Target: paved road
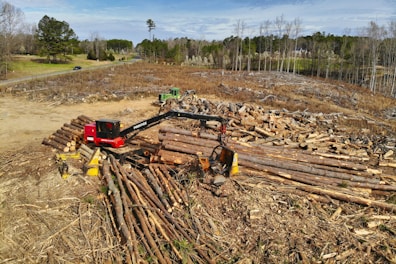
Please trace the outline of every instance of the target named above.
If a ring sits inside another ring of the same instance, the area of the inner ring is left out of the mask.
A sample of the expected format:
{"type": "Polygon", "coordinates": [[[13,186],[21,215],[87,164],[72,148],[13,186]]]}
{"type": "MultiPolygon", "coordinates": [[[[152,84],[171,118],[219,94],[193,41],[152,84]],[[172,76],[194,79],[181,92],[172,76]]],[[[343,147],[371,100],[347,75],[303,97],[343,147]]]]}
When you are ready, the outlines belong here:
{"type": "Polygon", "coordinates": [[[28,76],[19,78],[4,80],[0,81],[0,85],[7,85],[22,82],[26,81],[39,79],[51,76],[61,75],[69,73],[74,72],[73,70],[69,70],[67,71],[63,71],[50,73],[35,75],[28,76]]]}

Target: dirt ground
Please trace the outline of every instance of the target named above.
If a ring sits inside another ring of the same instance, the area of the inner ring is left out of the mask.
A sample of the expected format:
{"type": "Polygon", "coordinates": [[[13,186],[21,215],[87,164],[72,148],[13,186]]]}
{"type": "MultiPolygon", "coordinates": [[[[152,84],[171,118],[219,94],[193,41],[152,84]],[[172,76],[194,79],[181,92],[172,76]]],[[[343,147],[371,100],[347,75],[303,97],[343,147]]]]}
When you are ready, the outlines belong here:
{"type": "Polygon", "coordinates": [[[83,114],[94,119],[103,118],[112,118],[121,119],[122,122],[136,122],[152,116],[158,112],[158,108],[150,104],[156,99],[151,97],[133,101],[123,101],[113,102],[70,105],[55,105],[48,103],[33,102],[19,97],[6,96],[0,98],[0,120],[3,125],[0,128],[0,141],[1,151],[17,150],[29,144],[39,145],[42,140],[50,134],[58,129],[65,123],[69,122],[71,119],[83,114]]]}
{"type": "MultiPolygon", "coordinates": [[[[360,115],[370,115],[371,120],[384,120],[383,112],[385,108],[394,109],[394,100],[376,99],[381,110],[374,109],[373,98],[362,93],[348,90],[344,85],[327,83],[303,77],[278,76],[229,74],[227,78],[217,72],[190,70],[181,73],[179,68],[169,70],[164,68],[148,69],[142,67],[134,70],[133,81],[124,81],[131,76],[130,70],[119,79],[114,78],[122,72],[101,72],[92,80],[75,80],[76,91],[69,90],[69,94],[57,91],[63,80],[51,80],[44,84],[40,82],[15,86],[14,90],[38,89],[52,83],[56,88],[50,93],[36,94],[32,97],[3,93],[0,97],[0,228],[0,263],[124,263],[120,257],[125,250],[121,238],[114,236],[108,223],[113,221],[106,210],[100,178],[82,176],[78,169],[82,164],[71,164],[70,169],[75,175],[65,180],[60,177],[54,157],[55,152],[40,143],[43,139],[80,114],[94,118],[114,118],[129,124],[151,117],[158,113],[158,107],[151,104],[157,97],[152,91],[163,86],[192,87],[186,84],[187,80],[204,89],[201,93],[214,98],[227,98],[235,102],[239,101],[265,103],[268,108],[279,109],[339,112],[343,111],[360,115]],[[95,94],[95,100],[83,103],[78,101],[81,94],[95,94]],[[98,98],[108,98],[111,91],[121,99],[112,101],[98,100],[98,98]],[[147,94],[141,95],[140,90],[147,90],[147,94]],[[352,94],[357,101],[351,104],[352,94]],[[58,103],[72,100],[74,103],[58,103]]],[[[191,197],[194,204],[189,213],[202,216],[202,224],[209,226],[209,218],[218,229],[208,236],[219,245],[220,254],[216,263],[396,263],[396,225],[394,213],[326,198],[329,202],[323,203],[289,186],[284,186],[249,175],[248,180],[236,181],[230,185],[230,197],[220,198],[194,184],[190,185],[191,197]],[[374,216],[384,217],[378,225],[374,216]]],[[[142,132],[148,136],[155,137],[155,129],[142,132]]],[[[390,127],[395,124],[389,121],[390,127]]]]}
{"type": "MultiPolygon", "coordinates": [[[[145,98],[141,100],[71,105],[54,105],[50,103],[33,102],[20,97],[5,96],[0,98],[0,119],[3,124],[0,128],[0,176],[1,180],[0,197],[0,263],[36,263],[51,262],[58,263],[62,257],[42,256],[39,252],[48,247],[65,248],[64,244],[56,246],[56,242],[45,239],[57,234],[54,230],[62,230],[65,225],[78,219],[87,222],[87,230],[95,225],[100,226],[104,225],[98,213],[103,214],[103,209],[96,210],[96,204],[91,205],[92,201],[101,200],[100,182],[98,178],[85,179],[80,176],[72,177],[66,180],[61,178],[54,157],[55,153],[41,144],[43,139],[77,116],[83,114],[92,118],[113,118],[121,120],[124,124],[133,123],[152,116],[158,112],[158,108],[151,105],[154,98],[145,98]],[[46,231],[42,230],[45,226],[49,227],[46,231]],[[39,243],[43,248],[37,249],[39,243]]],[[[70,172],[79,175],[81,164],[71,165],[70,172]]],[[[78,232],[72,226],[63,233],[71,237],[78,232]]],[[[75,240],[72,244],[65,247],[84,248],[75,240]]],[[[83,249],[77,256],[86,254],[83,249]]],[[[70,258],[66,263],[75,263],[70,258]]],[[[95,238],[97,231],[93,230],[95,238]]],[[[86,231],[89,237],[91,231],[86,231]]],[[[93,261],[99,264],[103,261],[93,261]]]]}

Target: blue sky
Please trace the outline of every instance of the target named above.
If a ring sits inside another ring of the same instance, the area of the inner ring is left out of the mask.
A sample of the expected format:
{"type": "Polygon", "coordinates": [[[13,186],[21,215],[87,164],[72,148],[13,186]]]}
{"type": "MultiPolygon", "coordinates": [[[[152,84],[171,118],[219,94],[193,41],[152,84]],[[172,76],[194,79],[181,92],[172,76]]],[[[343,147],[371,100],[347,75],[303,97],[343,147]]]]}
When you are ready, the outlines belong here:
{"type": "MultiPolygon", "coordinates": [[[[151,18],[157,26],[151,33],[157,38],[163,40],[178,37],[186,37],[194,39],[215,40],[221,40],[232,35],[236,35],[235,27],[238,21],[244,22],[245,28],[243,33],[244,37],[259,35],[260,24],[269,21],[273,22],[278,18],[282,17],[288,23],[298,18],[301,22],[301,35],[309,35],[319,31],[328,34],[342,35],[346,33],[350,35],[358,35],[361,28],[368,27],[370,21],[375,21],[378,25],[387,27],[390,21],[396,21],[396,0],[269,0],[199,0],[186,0],[182,1],[170,0],[77,0],[7,0],[16,7],[21,9],[25,15],[25,22],[37,24],[44,15],[68,22],[80,40],[90,39],[94,36],[99,36],[104,39],[111,39],[115,38],[132,40],[135,45],[150,37],[146,21],[151,18]]],[[[274,26],[274,34],[278,32],[274,26]]]]}

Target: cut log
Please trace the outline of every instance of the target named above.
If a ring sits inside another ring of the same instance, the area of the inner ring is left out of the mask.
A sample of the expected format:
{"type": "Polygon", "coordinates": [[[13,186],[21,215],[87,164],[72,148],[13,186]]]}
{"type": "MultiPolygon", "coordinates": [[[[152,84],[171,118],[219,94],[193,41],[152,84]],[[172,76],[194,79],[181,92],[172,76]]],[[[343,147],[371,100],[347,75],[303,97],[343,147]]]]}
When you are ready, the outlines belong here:
{"type": "Polygon", "coordinates": [[[231,142],[227,145],[234,150],[239,153],[246,153],[250,155],[257,156],[265,156],[283,160],[291,160],[313,164],[325,165],[330,167],[343,168],[354,170],[365,171],[369,168],[365,165],[354,162],[336,159],[331,158],[327,158],[320,156],[309,154],[300,150],[296,150],[287,148],[283,148],[270,146],[266,146],[253,144],[247,144],[243,145],[231,142]]]}
{"type": "Polygon", "coordinates": [[[389,167],[396,168],[396,161],[384,160],[383,160],[379,162],[379,166],[384,167],[389,167]]]}
{"type": "Polygon", "coordinates": [[[159,131],[161,132],[159,133],[164,133],[169,132],[177,134],[190,136],[197,137],[204,139],[218,140],[218,135],[215,135],[200,131],[201,132],[194,132],[187,130],[179,129],[171,127],[161,127],[159,131]]]}
{"type": "Polygon", "coordinates": [[[76,118],[80,120],[81,120],[82,123],[86,124],[94,122],[95,121],[91,118],[84,115],[80,115],[76,118]]]}
{"type": "Polygon", "coordinates": [[[66,136],[63,134],[56,132],[55,131],[52,135],[52,136],[64,139],[66,141],[70,141],[70,142],[74,141],[75,142],[74,140],[67,136],[66,136]]]}
{"type": "Polygon", "coordinates": [[[172,186],[173,190],[174,190],[173,193],[177,199],[180,204],[183,204],[183,202],[185,206],[188,206],[188,199],[185,191],[183,187],[175,181],[175,179],[171,176],[167,167],[165,166],[167,165],[160,165],[158,166],[168,180],[172,186]]]}
{"type": "Polygon", "coordinates": [[[164,188],[162,188],[166,191],[167,195],[173,206],[177,206],[178,204],[178,202],[174,195],[172,190],[171,185],[168,180],[163,174],[161,170],[157,167],[158,168],[154,168],[154,170],[160,182],[164,188]]]}
{"type": "Polygon", "coordinates": [[[143,170],[144,175],[148,178],[150,184],[157,195],[168,211],[172,208],[171,207],[166,199],[165,199],[163,191],[159,184],[157,179],[156,179],[152,173],[152,170],[146,169],[143,170]]]}
{"type": "Polygon", "coordinates": [[[261,136],[268,137],[274,137],[275,135],[275,133],[268,131],[267,131],[264,129],[260,128],[256,126],[254,127],[254,131],[261,135],[261,136]]]}
{"type": "Polygon", "coordinates": [[[164,149],[176,151],[189,154],[196,155],[201,152],[203,156],[208,156],[212,153],[213,149],[214,148],[210,148],[203,146],[199,146],[193,145],[177,142],[166,140],[162,142],[163,146],[164,149]]]}
{"type": "Polygon", "coordinates": [[[297,162],[291,161],[286,161],[272,158],[260,157],[255,157],[250,155],[238,153],[239,160],[244,160],[259,164],[280,168],[286,169],[292,171],[297,171],[306,173],[311,174],[314,176],[324,176],[330,178],[334,178],[339,179],[347,181],[378,184],[380,183],[380,179],[370,179],[343,172],[337,172],[329,170],[322,168],[316,168],[306,163],[297,162]]]}
{"type": "Polygon", "coordinates": [[[123,234],[127,241],[129,251],[130,251],[132,255],[134,251],[132,243],[132,236],[129,229],[127,227],[125,220],[123,216],[124,214],[123,205],[120,193],[118,189],[115,185],[113,181],[112,176],[110,172],[110,166],[108,162],[104,160],[103,167],[103,175],[107,183],[109,189],[112,193],[114,197],[115,201],[114,208],[116,213],[116,217],[119,224],[119,226],[123,234]]]}
{"type": "Polygon", "coordinates": [[[250,171],[250,173],[256,176],[263,177],[267,178],[271,180],[279,183],[291,185],[298,189],[306,192],[336,199],[347,202],[357,203],[357,204],[369,206],[378,208],[386,210],[390,212],[395,212],[396,208],[396,205],[361,197],[357,195],[349,194],[333,190],[322,188],[324,187],[313,186],[306,184],[294,181],[284,178],[277,176],[270,175],[263,173],[259,173],[256,171],[250,171]]]}
{"type": "Polygon", "coordinates": [[[83,157],[87,160],[89,160],[92,156],[94,154],[94,150],[89,148],[89,147],[84,144],[82,144],[78,150],[83,157]]]}
{"type": "Polygon", "coordinates": [[[42,144],[53,147],[54,148],[62,151],[63,152],[69,152],[70,150],[70,148],[66,146],[64,146],[64,145],[52,140],[48,139],[49,138],[44,138],[42,142],[42,144]]]}
{"type": "Polygon", "coordinates": [[[85,126],[85,123],[82,122],[78,119],[73,119],[70,124],[74,127],[79,128],[77,129],[83,130],[85,126]]]}
{"type": "Polygon", "coordinates": [[[396,191],[396,185],[373,184],[365,182],[357,182],[327,177],[294,170],[284,163],[278,162],[272,164],[272,165],[255,158],[251,157],[248,160],[245,156],[238,155],[240,165],[274,174],[288,179],[308,184],[319,186],[327,186],[325,185],[365,188],[380,190],[391,191],[396,191]]]}
{"type": "Polygon", "coordinates": [[[158,152],[159,159],[162,163],[169,164],[175,164],[179,165],[183,164],[187,164],[194,160],[194,158],[189,155],[172,151],[168,151],[163,149],[158,152]]]}
{"type": "Polygon", "coordinates": [[[166,140],[169,141],[173,141],[185,143],[193,145],[197,145],[209,147],[214,147],[220,144],[217,140],[205,139],[202,138],[179,134],[175,133],[168,132],[166,133],[160,133],[158,137],[159,140],[162,141],[166,140]]]}
{"type": "Polygon", "coordinates": [[[71,140],[77,140],[80,138],[78,137],[75,135],[74,135],[69,131],[61,129],[59,129],[55,132],[62,135],[65,137],[70,139],[71,140]]]}
{"type": "Polygon", "coordinates": [[[348,155],[340,155],[329,153],[318,152],[314,152],[313,155],[317,155],[323,157],[331,158],[341,160],[347,160],[352,161],[365,162],[369,161],[369,158],[367,157],[356,157],[348,155]]]}
{"type": "Polygon", "coordinates": [[[396,205],[389,203],[387,203],[370,199],[360,197],[334,191],[335,190],[328,190],[324,188],[321,188],[313,186],[303,185],[305,186],[300,186],[301,189],[310,192],[326,196],[326,195],[333,198],[344,201],[349,202],[355,203],[367,206],[372,207],[378,208],[386,210],[390,212],[395,212],[396,210],[396,205]]]}
{"type": "Polygon", "coordinates": [[[73,144],[71,144],[71,140],[66,140],[61,137],[58,137],[54,135],[50,135],[52,136],[48,137],[52,140],[57,142],[67,147],[69,147],[73,144]]]}
{"type": "Polygon", "coordinates": [[[78,137],[82,137],[84,132],[83,131],[83,130],[72,128],[71,129],[70,124],[68,127],[68,124],[64,124],[66,125],[62,126],[61,130],[64,130],[73,135],[78,137]]]}

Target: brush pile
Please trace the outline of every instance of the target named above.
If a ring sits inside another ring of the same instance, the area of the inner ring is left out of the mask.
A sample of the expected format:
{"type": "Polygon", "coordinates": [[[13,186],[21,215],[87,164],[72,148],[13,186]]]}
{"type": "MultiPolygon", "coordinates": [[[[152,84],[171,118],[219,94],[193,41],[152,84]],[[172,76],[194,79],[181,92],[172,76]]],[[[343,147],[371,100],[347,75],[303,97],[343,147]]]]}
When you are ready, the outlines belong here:
{"type": "Polygon", "coordinates": [[[213,240],[209,239],[204,232],[200,233],[197,225],[200,221],[188,212],[189,200],[183,187],[170,175],[167,167],[163,165],[153,165],[142,171],[134,169],[126,170],[114,157],[110,156],[109,161],[103,162],[103,176],[107,184],[110,196],[108,202],[115,216],[115,230],[119,230],[129,250],[126,255],[128,263],[139,263],[143,260],[151,259],[163,263],[216,263],[216,256],[220,255],[213,240]]]}

